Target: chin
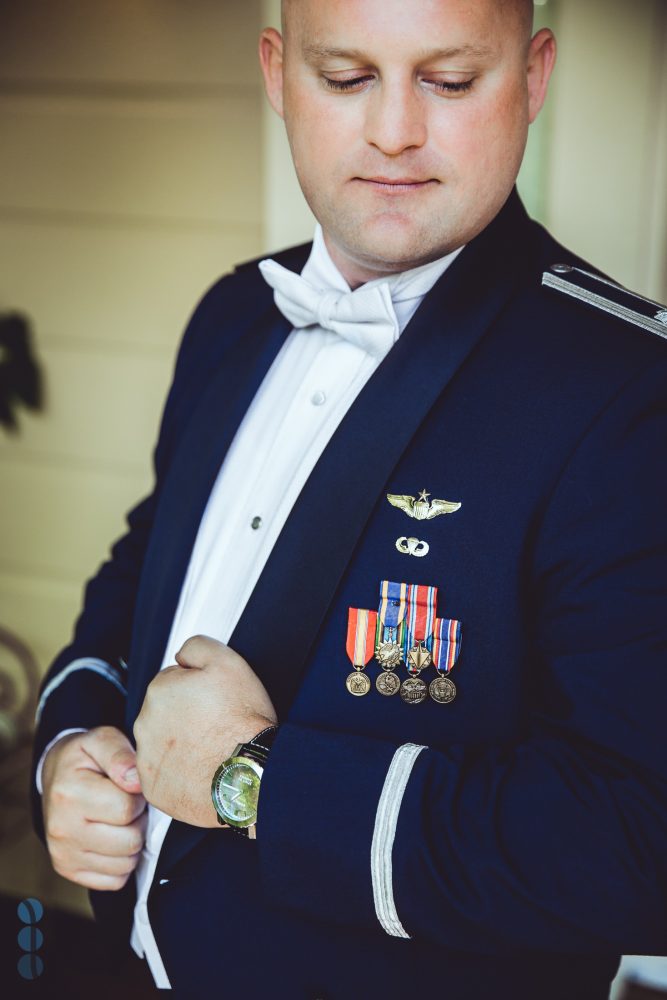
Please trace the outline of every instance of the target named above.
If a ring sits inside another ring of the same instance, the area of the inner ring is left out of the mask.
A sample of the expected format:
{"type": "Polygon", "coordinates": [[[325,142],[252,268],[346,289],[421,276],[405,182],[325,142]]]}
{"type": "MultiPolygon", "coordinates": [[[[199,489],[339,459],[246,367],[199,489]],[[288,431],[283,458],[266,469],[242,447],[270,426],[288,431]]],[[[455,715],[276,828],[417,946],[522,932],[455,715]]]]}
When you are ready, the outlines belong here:
{"type": "Polygon", "coordinates": [[[456,247],[442,246],[442,239],[434,241],[415,234],[406,239],[405,234],[397,234],[386,230],[373,239],[369,239],[367,234],[349,249],[350,256],[369,269],[373,270],[396,273],[414,268],[443,256],[456,247]]]}

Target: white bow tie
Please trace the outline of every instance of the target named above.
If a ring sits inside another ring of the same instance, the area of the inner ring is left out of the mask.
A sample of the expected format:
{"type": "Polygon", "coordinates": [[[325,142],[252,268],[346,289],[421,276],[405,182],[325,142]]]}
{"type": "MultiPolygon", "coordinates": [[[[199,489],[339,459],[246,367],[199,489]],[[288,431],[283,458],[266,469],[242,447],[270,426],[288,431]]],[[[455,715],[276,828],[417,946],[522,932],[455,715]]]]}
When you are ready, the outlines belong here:
{"type": "Polygon", "coordinates": [[[386,283],[369,287],[365,285],[351,292],[343,292],[335,290],[320,291],[303,278],[272,260],[265,260],[258,264],[264,278],[273,289],[276,306],[296,329],[316,325],[334,332],[370,354],[383,357],[395,343],[399,335],[399,326],[392,302],[389,288],[386,283]]]}

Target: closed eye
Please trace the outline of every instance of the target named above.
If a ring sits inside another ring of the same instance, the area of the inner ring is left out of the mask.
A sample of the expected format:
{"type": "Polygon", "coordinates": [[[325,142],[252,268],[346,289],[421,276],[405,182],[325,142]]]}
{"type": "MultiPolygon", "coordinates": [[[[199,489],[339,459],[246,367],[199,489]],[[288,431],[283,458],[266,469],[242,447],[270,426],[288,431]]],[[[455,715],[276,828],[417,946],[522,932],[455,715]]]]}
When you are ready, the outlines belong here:
{"type": "Polygon", "coordinates": [[[326,86],[330,89],[337,92],[346,92],[358,89],[374,77],[367,75],[345,80],[337,80],[326,77],[323,78],[326,86]]]}
{"type": "MultiPolygon", "coordinates": [[[[327,77],[323,77],[326,88],[336,92],[352,92],[360,89],[366,84],[375,78],[371,75],[365,75],[345,80],[338,80],[327,77]]],[[[441,81],[425,80],[424,82],[437,91],[446,94],[460,94],[469,91],[472,87],[474,83],[474,77],[469,80],[453,82],[454,81],[441,81]]]]}
{"type": "Polygon", "coordinates": [[[443,81],[428,81],[429,84],[434,87],[437,91],[450,94],[459,93],[464,93],[468,91],[472,88],[475,79],[471,79],[466,81],[453,82],[443,81]]]}

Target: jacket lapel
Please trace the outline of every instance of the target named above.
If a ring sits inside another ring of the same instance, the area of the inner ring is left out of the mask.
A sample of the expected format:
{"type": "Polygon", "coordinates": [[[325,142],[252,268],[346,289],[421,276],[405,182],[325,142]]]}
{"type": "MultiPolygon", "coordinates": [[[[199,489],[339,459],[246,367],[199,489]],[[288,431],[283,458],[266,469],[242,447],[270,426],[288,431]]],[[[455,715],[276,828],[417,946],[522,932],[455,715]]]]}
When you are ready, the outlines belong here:
{"type": "MultiPolygon", "coordinates": [[[[286,717],[319,630],[375,505],[382,497],[385,484],[427,414],[508,301],[525,272],[525,259],[529,257],[532,226],[515,192],[501,212],[482,234],[470,243],[427,296],[399,340],[356,399],[319,460],[293,508],[229,643],[260,675],[274,703],[280,721],[286,717]],[[415,386],[409,408],[391,403],[405,397],[407,386],[415,386]],[[364,472],[351,481],[350,463],[364,472]],[[275,655],[278,650],[289,650],[287,670],[285,658],[275,655]]],[[[174,821],[163,848],[162,861],[166,866],[173,865],[198,842],[207,831],[174,821]]]]}

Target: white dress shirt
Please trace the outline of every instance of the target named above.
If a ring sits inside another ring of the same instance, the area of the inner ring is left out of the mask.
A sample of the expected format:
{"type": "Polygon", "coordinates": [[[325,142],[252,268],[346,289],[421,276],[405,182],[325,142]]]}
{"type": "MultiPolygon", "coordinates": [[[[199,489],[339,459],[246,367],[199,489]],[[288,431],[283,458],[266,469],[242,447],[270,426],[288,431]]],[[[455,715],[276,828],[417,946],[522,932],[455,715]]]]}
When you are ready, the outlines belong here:
{"type": "MultiPolygon", "coordinates": [[[[382,350],[367,350],[317,325],[292,330],[262,383],[237,432],[210,495],[194,545],[161,668],[174,663],[177,650],[191,635],[204,634],[228,642],[303,485],[344,416],[393,343],[385,343],[382,350]]],[[[136,954],[146,957],[158,988],[171,987],[148,918],[147,897],[155,876],[160,850],[171,821],[168,815],[149,805],[146,844],[136,871],[137,899],[131,942],[136,954]]],[[[397,320],[394,341],[398,338],[430,288],[458,255],[459,249],[442,259],[367,285],[387,285],[397,320]]],[[[350,292],[350,287],[331,260],[318,225],[310,256],[301,275],[321,292],[350,292]]]]}

